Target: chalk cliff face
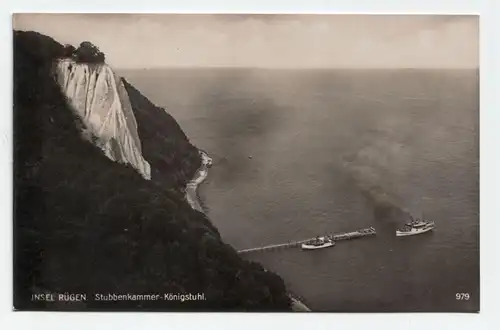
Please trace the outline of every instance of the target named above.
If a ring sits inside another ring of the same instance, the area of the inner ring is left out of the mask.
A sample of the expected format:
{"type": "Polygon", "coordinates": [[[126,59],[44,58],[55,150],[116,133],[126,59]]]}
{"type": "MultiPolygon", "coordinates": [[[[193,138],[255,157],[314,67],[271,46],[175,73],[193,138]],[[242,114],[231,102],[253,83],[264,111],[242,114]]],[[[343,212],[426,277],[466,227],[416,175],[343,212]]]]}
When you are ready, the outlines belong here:
{"type": "Polygon", "coordinates": [[[56,72],[57,80],[68,100],[91,134],[95,137],[94,141],[103,151],[106,156],[112,160],[122,163],[129,164],[134,168],[147,180],[151,180],[151,171],[150,164],[144,159],[141,149],[141,143],[137,130],[137,123],[131,105],[128,94],[121,80],[107,64],[85,64],[77,63],[72,60],[66,59],[57,62],[56,72]]]}

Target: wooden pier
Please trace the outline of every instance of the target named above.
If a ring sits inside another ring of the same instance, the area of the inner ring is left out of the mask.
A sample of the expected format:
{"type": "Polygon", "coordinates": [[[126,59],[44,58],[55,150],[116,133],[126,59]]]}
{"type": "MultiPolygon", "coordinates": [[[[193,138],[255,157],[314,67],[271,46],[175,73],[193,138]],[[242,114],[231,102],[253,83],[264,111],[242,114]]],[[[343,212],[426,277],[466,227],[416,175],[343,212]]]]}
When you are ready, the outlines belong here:
{"type": "MultiPolygon", "coordinates": [[[[297,247],[304,243],[310,242],[316,238],[303,239],[305,240],[287,242],[287,243],[269,245],[260,247],[245,249],[237,251],[238,255],[239,254],[254,252],[260,252],[273,250],[286,248],[297,247]]],[[[376,230],[372,227],[368,228],[355,231],[336,234],[327,235],[325,236],[335,241],[346,240],[376,235],[376,230]]]]}

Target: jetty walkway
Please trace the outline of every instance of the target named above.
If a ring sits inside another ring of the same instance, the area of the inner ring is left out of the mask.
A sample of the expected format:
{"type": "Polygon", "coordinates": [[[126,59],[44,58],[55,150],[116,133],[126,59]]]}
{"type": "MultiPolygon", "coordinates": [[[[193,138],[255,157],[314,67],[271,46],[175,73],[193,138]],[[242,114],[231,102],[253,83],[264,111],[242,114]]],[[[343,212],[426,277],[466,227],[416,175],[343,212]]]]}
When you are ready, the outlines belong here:
{"type": "MultiPolygon", "coordinates": [[[[254,252],[261,252],[279,249],[297,247],[304,243],[307,243],[314,240],[315,238],[306,239],[279,244],[275,244],[258,247],[240,250],[236,252],[239,254],[254,252]]],[[[376,235],[376,231],[373,227],[369,227],[369,228],[357,230],[358,231],[348,232],[328,235],[324,236],[331,239],[334,241],[348,240],[352,239],[359,238],[376,235]]]]}

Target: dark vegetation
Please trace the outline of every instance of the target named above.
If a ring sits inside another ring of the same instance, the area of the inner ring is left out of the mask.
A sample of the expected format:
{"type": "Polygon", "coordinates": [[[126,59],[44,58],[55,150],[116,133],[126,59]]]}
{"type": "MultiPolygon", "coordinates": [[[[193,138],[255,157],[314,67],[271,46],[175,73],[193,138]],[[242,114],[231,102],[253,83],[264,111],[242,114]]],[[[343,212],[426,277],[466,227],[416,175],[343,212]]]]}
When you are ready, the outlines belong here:
{"type": "Polygon", "coordinates": [[[15,32],[14,39],[14,202],[14,293],[14,304],[17,309],[96,309],[127,310],[137,308],[152,310],[289,310],[289,302],[282,279],[273,273],[264,271],[259,264],[242,260],[230,246],[223,243],[217,230],[204,215],[191,209],[179,192],[199,163],[196,149],[190,144],[173,118],[158,109],[126,82],[137,119],[145,156],[154,169],[153,181],[146,181],[129,166],[112,162],[95,146],[81,137],[82,124],[74,115],[52,76],[53,61],[64,56],[68,49],[46,36],[33,32],[15,32]],[[194,302],[164,301],[135,301],[101,302],[92,299],[93,293],[199,293],[205,293],[206,300],[194,302]],[[63,304],[31,301],[31,294],[37,292],[88,293],[88,301],[81,304],[63,304]]]}
{"type": "Polygon", "coordinates": [[[105,54],[99,50],[100,49],[89,41],[85,41],[80,44],[78,48],[76,48],[72,45],[68,44],[64,46],[61,57],[74,59],[78,63],[105,63],[105,54]]]}
{"type": "Polygon", "coordinates": [[[201,159],[197,149],[190,142],[174,118],[162,108],[157,107],[153,104],[134,87],[124,79],[122,79],[130,99],[132,107],[138,126],[138,133],[140,137],[142,145],[142,154],[151,166],[151,173],[152,181],[164,187],[184,187],[186,183],[192,178],[197,170],[201,165],[201,159]]]}

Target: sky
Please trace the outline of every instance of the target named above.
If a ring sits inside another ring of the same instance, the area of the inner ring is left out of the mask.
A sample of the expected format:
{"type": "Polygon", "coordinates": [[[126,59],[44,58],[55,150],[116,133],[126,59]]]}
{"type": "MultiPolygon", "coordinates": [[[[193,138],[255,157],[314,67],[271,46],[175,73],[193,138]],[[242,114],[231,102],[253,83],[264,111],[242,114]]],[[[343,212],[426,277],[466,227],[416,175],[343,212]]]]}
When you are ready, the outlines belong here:
{"type": "Polygon", "coordinates": [[[76,46],[83,41],[90,41],[99,47],[106,55],[107,62],[114,67],[128,69],[170,67],[243,67],[276,68],[477,68],[479,64],[479,16],[409,15],[286,15],[267,14],[259,15],[227,14],[221,15],[204,14],[14,14],[12,27],[17,30],[33,30],[50,36],[62,44],[70,43],[76,46]]]}

